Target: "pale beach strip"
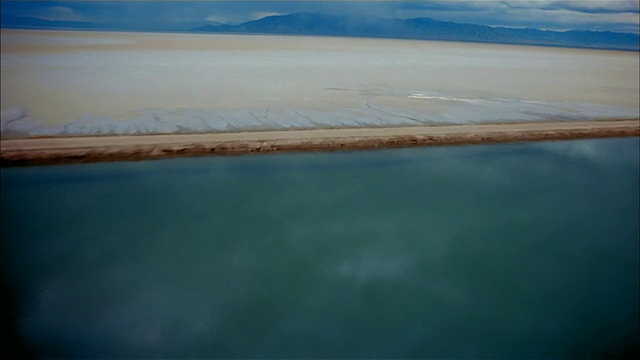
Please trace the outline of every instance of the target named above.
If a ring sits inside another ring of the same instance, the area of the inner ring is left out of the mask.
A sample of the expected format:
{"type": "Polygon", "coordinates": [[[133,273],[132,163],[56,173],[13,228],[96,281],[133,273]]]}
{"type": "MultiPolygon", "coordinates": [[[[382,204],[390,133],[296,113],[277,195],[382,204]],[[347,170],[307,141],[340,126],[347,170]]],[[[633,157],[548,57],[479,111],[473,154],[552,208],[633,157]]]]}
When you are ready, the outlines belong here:
{"type": "Polygon", "coordinates": [[[283,151],[319,151],[445,145],[482,144],[533,141],[561,140],[640,136],[640,121],[636,119],[624,120],[523,122],[519,123],[405,127],[330,129],[267,131],[221,133],[140,135],[124,136],[90,136],[12,139],[0,141],[0,162],[2,166],[36,165],[128,160],[142,160],[181,156],[226,155],[283,151]]]}

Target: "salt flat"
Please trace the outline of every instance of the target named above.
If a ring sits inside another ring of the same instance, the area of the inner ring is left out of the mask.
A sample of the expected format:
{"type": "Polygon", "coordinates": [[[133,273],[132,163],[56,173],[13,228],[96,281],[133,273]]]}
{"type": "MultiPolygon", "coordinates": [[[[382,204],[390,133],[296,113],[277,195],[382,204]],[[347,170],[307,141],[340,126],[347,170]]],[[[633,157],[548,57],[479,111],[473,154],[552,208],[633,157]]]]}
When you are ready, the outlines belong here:
{"type": "Polygon", "coordinates": [[[576,120],[638,118],[638,52],[630,52],[405,40],[239,35],[180,34],[2,30],[2,137],[79,134],[137,134],[191,132],[217,132],[303,128],[415,126],[505,121],[576,120]]]}

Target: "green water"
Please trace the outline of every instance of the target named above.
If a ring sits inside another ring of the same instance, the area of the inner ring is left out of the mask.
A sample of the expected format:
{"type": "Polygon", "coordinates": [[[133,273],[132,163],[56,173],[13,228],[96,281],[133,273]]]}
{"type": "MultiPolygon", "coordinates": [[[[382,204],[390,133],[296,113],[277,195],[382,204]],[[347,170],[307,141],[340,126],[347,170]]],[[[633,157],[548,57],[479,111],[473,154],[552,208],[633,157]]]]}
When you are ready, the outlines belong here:
{"type": "Polygon", "coordinates": [[[14,302],[16,330],[26,349],[36,357],[147,358],[569,358],[630,356],[638,349],[639,237],[638,138],[625,139],[329,153],[175,159],[161,161],[2,169],[1,206],[2,268],[14,302]]]}

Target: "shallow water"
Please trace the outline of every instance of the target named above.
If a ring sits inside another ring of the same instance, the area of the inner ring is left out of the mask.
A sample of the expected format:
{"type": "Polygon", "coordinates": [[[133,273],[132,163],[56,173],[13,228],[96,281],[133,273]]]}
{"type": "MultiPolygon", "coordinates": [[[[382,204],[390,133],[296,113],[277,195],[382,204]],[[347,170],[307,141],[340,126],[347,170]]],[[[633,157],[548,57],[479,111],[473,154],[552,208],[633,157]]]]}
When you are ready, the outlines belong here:
{"type": "Polygon", "coordinates": [[[231,131],[255,129],[269,129],[442,124],[495,121],[578,120],[638,117],[638,52],[630,52],[503,45],[404,40],[246,35],[123,33],[6,30],[2,29],[2,131],[4,136],[32,135],[231,131]]]}
{"type": "Polygon", "coordinates": [[[2,169],[2,269],[14,294],[18,330],[26,347],[40,357],[143,358],[161,357],[250,358],[556,358],[611,357],[632,353],[638,342],[639,241],[638,138],[482,146],[402,149],[377,151],[172,159],[160,161],[2,169]]]}

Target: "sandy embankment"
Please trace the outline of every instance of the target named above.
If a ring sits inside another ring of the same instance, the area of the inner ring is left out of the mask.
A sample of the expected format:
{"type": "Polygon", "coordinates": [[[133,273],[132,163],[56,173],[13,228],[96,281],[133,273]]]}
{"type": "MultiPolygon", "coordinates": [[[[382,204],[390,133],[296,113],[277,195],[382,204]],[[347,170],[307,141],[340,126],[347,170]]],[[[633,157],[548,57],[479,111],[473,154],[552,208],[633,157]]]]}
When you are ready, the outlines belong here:
{"type": "Polygon", "coordinates": [[[417,127],[330,129],[198,134],[184,134],[47,138],[3,140],[0,147],[0,165],[9,166],[152,159],[181,156],[223,155],[285,151],[321,151],[351,149],[364,149],[443,145],[504,143],[512,142],[640,136],[640,120],[605,120],[599,121],[565,122],[537,122],[502,124],[417,127]]]}

